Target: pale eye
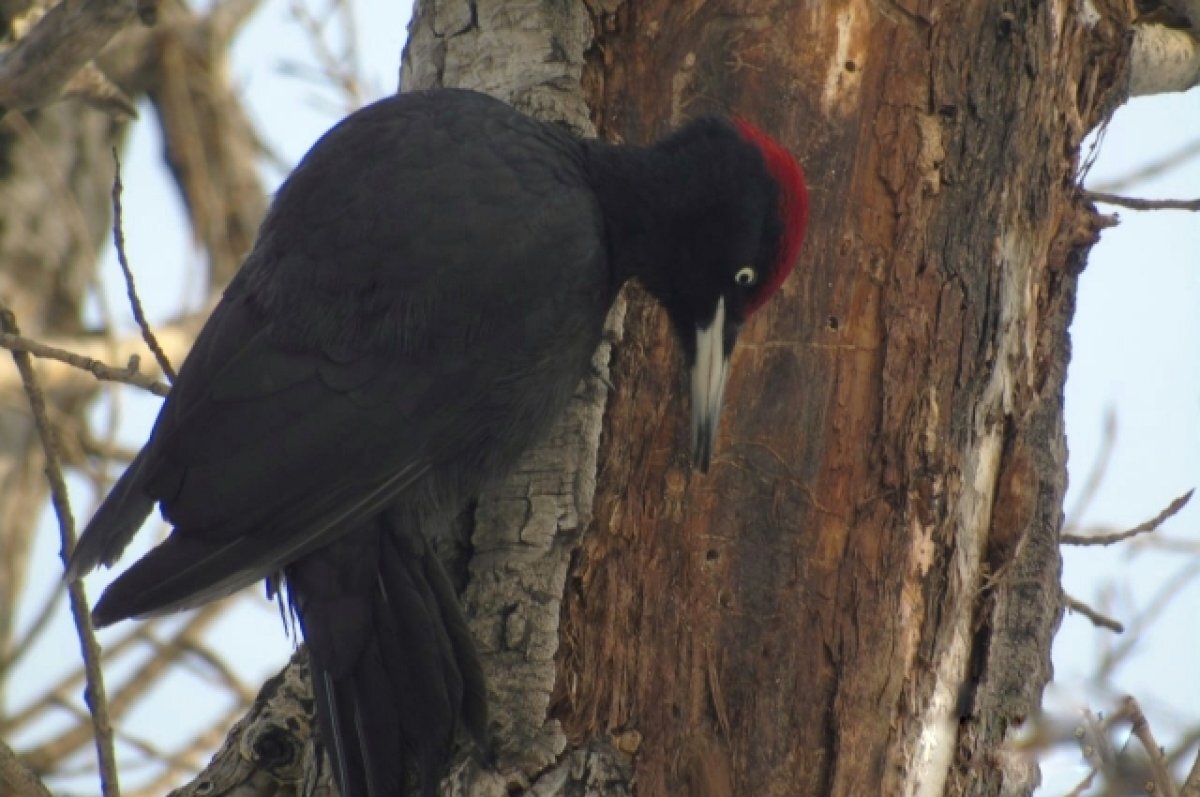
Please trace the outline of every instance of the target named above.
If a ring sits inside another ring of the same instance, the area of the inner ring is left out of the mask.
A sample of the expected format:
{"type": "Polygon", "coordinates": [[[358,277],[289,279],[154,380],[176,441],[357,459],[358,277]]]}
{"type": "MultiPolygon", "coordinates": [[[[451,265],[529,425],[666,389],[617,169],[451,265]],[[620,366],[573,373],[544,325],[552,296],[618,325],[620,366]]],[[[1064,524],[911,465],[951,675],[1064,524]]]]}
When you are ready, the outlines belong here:
{"type": "Polygon", "coordinates": [[[758,275],[755,269],[751,267],[743,267],[737,271],[734,276],[734,280],[737,285],[745,287],[754,285],[758,279],[758,275]]]}

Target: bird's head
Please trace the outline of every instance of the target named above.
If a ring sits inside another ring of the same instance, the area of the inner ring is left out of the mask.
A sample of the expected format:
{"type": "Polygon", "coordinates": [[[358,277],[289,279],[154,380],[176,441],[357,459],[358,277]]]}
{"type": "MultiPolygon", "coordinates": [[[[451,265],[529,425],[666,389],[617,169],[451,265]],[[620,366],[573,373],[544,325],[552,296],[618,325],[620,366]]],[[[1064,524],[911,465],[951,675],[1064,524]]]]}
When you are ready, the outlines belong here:
{"type": "Polygon", "coordinates": [[[802,170],[790,153],[761,130],[744,120],[701,119],[688,125],[655,146],[680,165],[663,217],[671,227],[665,239],[673,243],[646,286],[666,308],[683,346],[691,370],[692,436],[695,467],[706,472],[712,455],[731,354],[742,324],[775,293],[795,266],[808,218],[808,196],[802,170]]]}

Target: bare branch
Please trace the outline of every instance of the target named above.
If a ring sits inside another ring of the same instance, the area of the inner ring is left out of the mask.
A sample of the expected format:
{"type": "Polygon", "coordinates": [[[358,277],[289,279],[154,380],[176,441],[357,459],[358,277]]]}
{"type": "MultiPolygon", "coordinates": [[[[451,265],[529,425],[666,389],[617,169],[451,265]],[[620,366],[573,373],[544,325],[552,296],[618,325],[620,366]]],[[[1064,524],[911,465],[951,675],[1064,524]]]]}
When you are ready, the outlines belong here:
{"type": "MultiPolygon", "coordinates": [[[[91,714],[100,773],[101,790],[104,797],[118,797],[119,791],[111,725],[100,664],[101,654],[93,629],[88,603],[82,582],[74,581],[67,585],[71,608],[81,645],[87,684],[84,697],[91,714]]],[[[61,539],[60,555],[65,565],[76,541],[75,530],[66,487],[58,460],[58,446],[46,412],[46,403],[28,352],[13,351],[12,355],[22,379],[46,458],[46,472],[50,487],[53,506],[58,519],[61,539]]],[[[5,306],[0,306],[0,325],[5,333],[20,335],[14,314],[5,306]]]]}
{"type": "Polygon", "coordinates": [[[1064,606],[1069,610],[1085,617],[1092,621],[1094,625],[1119,633],[1124,632],[1124,627],[1120,622],[1105,615],[1094,609],[1087,604],[1065,593],[1063,597],[1064,606]]]}
{"type": "Polygon", "coordinates": [[[94,108],[114,116],[123,115],[137,119],[137,110],[133,100],[129,97],[93,63],[89,62],[82,67],[67,83],[63,90],[63,96],[77,98],[94,108]]]}
{"type": "Polygon", "coordinates": [[[1065,795],[1065,797],[1082,797],[1091,786],[1098,772],[1096,769],[1092,769],[1072,790],[1065,795]]]}
{"type": "Polygon", "coordinates": [[[1097,771],[1103,772],[1115,768],[1117,755],[1108,736],[1107,729],[1104,725],[1090,709],[1083,709],[1080,723],[1076,730],[1076,734],[1085,760],[1097,771]]]}
{"type": "Polygon", "coordinates": [[[113,239],[119,263],[123,273],[132,312],[146,343],[169,382],[175,382],[176,373],[154,334],[145,316],[125,250],[124,241],[121,196],[123,187],[121,181],[119,156],[115,147],[112,150],[114,165],[114,176],[112,190],[113,220],[113,239]]]}
{"type": "Polygon", "coordinates": [[[0,346],[15,352],[27,353],[35,357],[56,360],[92,374],[98,380],[118,382],[141,388],[160,396],[167,396],[169,387],[147,374],[140,373],[138,356],[132,354],[126,368],[117,368],[87,356],[78,354],[17,335],[5,332],[0,334],[0,346]]]}
{"type": "Polygon", "coordinates": [[[82,2],[61,1],[39,20],[31,30],[0,58],[0,110],[27,110],[47,105],[59,99],[72,77],[98,54],[115,34],[127,25],[134,15],[134,5],[126,0],[86,0],[82,2]]]}
{"type": "Polygon", "coordinates": [[[1141,96],[1160,93],[1186,91],[1200,83],[1200,44],[1191,32],[1156,24],[1140,24],[1135,26],[1131,57],[1129,92],[1131,96],[1141,96]]]}
{"type": "Polygon", "coordinates": [[[1200,211],[1200,199],[1184,200],[1168,199],[1158,200],[1144,199],[1094,191],[1086,190],[1082,194],[1092,201],[1115,205],[1135,210],[1177,210],[1200,211]]]}
{"type": "Polygon", "coordinates": [[[1088,535],[1063,534],[1060,539],[1062,544],[1080,546],[1105,546],[1117,543],[1144,533],[1153,532],[1167,520],[1179,512],[1190,500],[1194,493],[1193,489],[1175,499],[1165,508],[1153,518],[1129,530],[1110,534],[1088,535]]]}

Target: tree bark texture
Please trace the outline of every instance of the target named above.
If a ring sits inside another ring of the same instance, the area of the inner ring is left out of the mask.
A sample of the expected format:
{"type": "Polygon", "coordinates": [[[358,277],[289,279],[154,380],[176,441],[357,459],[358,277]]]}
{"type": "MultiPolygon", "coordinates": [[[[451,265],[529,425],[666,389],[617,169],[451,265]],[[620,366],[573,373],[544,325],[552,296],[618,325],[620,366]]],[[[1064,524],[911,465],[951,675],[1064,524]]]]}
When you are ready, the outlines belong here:
{"type": "Polygon", "coordinates": [[[1103,222],[1079,197],[1080,142],[1116,104],[1127,57],[1125,9],[1115,6],[1088,20],[1073,2],[681,2],[648,1],[594,4],[599,30],[584,77],[598,130],[609,138],[643,143],[699,112],[737,113],[753,119],[799,154],[812,186],[812,226],[797,272],[747,330],[734,363],[717,457],[708,477],[689,471],[679,368],[665,318],[640,292],[631,295],[602,442],[594,519],[568,575],[555,710],[572,740],[634,732],[642,741],[634,765],[641,795],[905,795],[1025,793],[1037,772],[1003,747],[1010,730],[1038,709],[1060,608],[1058,536],[1066,477],[1062,394],[1077,276],[1103,222]]]}

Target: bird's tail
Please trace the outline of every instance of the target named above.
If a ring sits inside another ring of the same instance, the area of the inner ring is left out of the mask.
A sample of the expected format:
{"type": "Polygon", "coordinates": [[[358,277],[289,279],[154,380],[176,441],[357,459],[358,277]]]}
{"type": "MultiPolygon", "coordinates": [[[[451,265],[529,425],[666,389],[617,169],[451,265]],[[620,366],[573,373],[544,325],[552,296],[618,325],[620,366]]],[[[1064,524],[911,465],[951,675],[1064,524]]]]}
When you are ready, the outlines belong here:
{"type": "Polygon", "coordinates": [[[117,560],[152,509],[155,501],[138,488],[138,480],[144,457],[144,450],[133,461],[113,487],[84,530],[72,553],[64,579],[69,582],[79,579],[100,564],[108,566],[117,560]]]}
{"type": "Polygon", "coordinates": [[[418,773],[423,796],[432,797],[448,763],[456,729],[461,724],[483,748],[486,743],[486,696],[482,670],[454,591],[437,558],[419,531],[398,528],[384,513],[335,542],[291,564],[286,571],[290,601],[300,619],[310,653],[312,678],[322,739],[343,797],[391,797],[399,793],[409,767],[418,773]]]}

